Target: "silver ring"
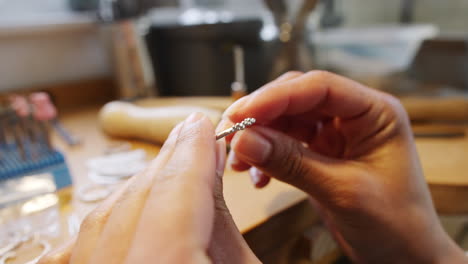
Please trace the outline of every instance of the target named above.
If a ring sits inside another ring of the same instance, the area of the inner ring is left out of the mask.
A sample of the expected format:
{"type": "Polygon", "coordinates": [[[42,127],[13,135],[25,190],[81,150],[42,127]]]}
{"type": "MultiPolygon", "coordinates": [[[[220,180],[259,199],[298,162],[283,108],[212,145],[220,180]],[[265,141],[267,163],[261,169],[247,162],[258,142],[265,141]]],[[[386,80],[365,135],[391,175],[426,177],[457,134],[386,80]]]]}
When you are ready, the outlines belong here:
{"type": "Polygon", "coordinates": [[[114,188],[113,187],[108,185],[88,184],[78,189],[77,194],[79,199],[84,202],[89,203],[100,201],[108,197],[112,192],[114,188]]]}
{"type": "MultiPolygon", "coordinates": [[[[3,255],[0,259],[0,264],[6,264],[6,262],[10,259],[15,259],[17,255],[15,251],[12,250],[16,248],[19,246],[23,243],[29,240],[32,237],[24,238],[25,237],[21,238],[20,242],[15,245],[14,246],[11,250],[3,254],[3,255]]],[[[43,257],[48,253],[50,252],[51,248],[51,247],[50,243],[45,240],[41,240],[38,242],[43,249],[41,253],[33,259],[25,263],[26,264],[35,264],[43,257]]],[[[14,243],[10,244],[13,245],[13,244],[14,243]]]]}

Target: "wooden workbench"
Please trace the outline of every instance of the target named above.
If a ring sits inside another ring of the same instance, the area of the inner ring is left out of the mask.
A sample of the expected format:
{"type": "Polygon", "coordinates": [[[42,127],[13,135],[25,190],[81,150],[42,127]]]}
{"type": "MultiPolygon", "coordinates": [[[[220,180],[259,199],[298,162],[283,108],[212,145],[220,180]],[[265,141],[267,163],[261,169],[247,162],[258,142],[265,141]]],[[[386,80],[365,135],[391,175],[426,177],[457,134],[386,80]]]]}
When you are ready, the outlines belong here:
{"type": "MultiPolygon", "coordinates": [[[[238,173],[227,169],[224,178],[224,191],[227,204],[239,229],[255,252],[264,260],[285,242],[301,235],[305,229],[318,222],[318,218],[305,200],[306,194],[278,181],[273,181],[265,188],[260,190],[253,188],[247,173],[238,173]]],[[[431,138],[417,139],[416,142],[426,176],[438,210],[443,213],[468,214],[468,203],[462,201],[468,200],[468,137],[460,138],[431,138]]],[[[83,140],[83,144],[75,147],[68,147],[54,137],[54,144],[66,154],[68,164],[73,176],[75,190],[90,182],[85,164],[87,159],[104,154],[105,150],[111,146],[125,141],[109,138],[102,133],[97,122],[97,114],[100,106],[93,106],[78,110],[70,111],[61,116],[62,124],[83,140]]],[[[73,198],[69,207],[65,206],[67,213],[72,210],[78,214],[79,218],[83,218],[95,205],[81,202],[77,199],[73,198]]],[[[151,159],[159,150],[159,146],[148,143],[129,141],[133,148],[143,148],[151,159]]],[[[214,108],[222,107],[229,101],[219,101],[215,99],[210,101],[214,108]]],[[[139,103],[146,106],[155,104],[149,101],[139,103]]],[[[183,102],[178,99],[168,104],[183,102]]]]}
{"type": "MultiPolygon", "coordinates": [[[[260,189],[254,188],[247,173],[241,173],[226,169],[224,177],[224,191],[226,202],[240,231],[244,234],[249,243],[258,255],[268,255],[273,250],[292,237],[301,235],[306,228],[318,222],[318,218],[313,212],[310,206],[305,200],[306,194],[286,184],[273,180],[266,188],[260,189]]],[[[149,143],[134,141],[127,141],[109,138],[100,130],[97,120],[98,105],[81,110],[65,113],[61,118],[63,125],[84,141],[81,145],[73,147],[67,146],[54,136],[54,144],[66,154],[68,164],[73,177],[75,191],[81,187],[92,182],[87,176],[86,160],[92,157],[103,155],[105,150],[120,143],[129,142],[133,148],[140,148],[145,150],[149,158],[155,158],[161,146],[149,143]]],[[[79,201],[75,195],[71,202],[73,210],[81,220],[95,205],[79,201]]]]}

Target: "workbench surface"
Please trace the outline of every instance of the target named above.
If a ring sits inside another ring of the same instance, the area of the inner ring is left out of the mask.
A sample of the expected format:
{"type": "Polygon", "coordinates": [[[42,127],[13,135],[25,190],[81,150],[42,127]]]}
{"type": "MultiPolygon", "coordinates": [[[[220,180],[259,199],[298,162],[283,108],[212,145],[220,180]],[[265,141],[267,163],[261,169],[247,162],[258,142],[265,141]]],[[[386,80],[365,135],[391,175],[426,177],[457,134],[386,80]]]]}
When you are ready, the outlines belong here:
{"type": "MultiPolygon", "coordinates": [[[[306,194],[290,186],[274,180],[265,188],[260,190],[254,188],[247,173],[239,173],[227,169],[224,176],[224,191],[227,204],[239,229],[245,236],[250,246],[259,254],[266,253],[272,246],[293,235],[301,234],[305,229],[318,221],[310,206],[305,202],[306,194]]],[[[468,214],[468,194],[468,137],[458,137],[456,138],[423,138],[416,141],[426,178],[429,184],[438,211],[442,213],[468,214]]],[[[83,140],[82,144],[74,147],[67,146],[54,135],[53,142],[65,155],[74,180],[74,190],[92,182],[87,176],[86,160],[92,157],[103,155],[105,150],[120,143],[129,142],[133,148],[141,148],[145,150],[150,158],[156,157],[160,146],[143,142],[110,138],[103,134],[99,127],[97,114],[100,106],[93,106],[65,113],[60,116],[63,125],[83,140]]],[[[82,219],[96,204],[82,203],[74,196],[70,204],[63,206],[67,216],[72,211],[82,219]]],[[[212,98],[207,102],[216,108],[221,108],[230,102],[225,98],[218,99],[212,98]]],[[[186,102],[178,99],[172,99],[160,105],[186,102]]],[[[143,101],[139,104],[146,106],[154,105],[154,102],[143,101]]],[[[52,244],[56,244],[66,238],[60,238],[52,244]]]]}
{"type": "MultiPolygon", "coordinates": [[[[456,137],[454,138],[417,138],[416,143],[426,178],[431,188],[435,193],[435,203],[440,211],[444,213],[468,213],[468,203],[446,201],[452,192],[460,196],[458,201],[462,201],[468,191],[468,137],[456,137]]],[[[246,232],[264,222],[272,216],[298,203],[306,198],[305,194],[287,185],[274,180],[265,188],[260,190],[253,187],[247,173],[239,173],[227,169],[224,178],[225,183],[224,188],[226,201],[240,230],[246,232]]],[[[65,114],[61,118],[65,126],[84,140],[81,146],[71,147],[65,146],[62,142],[55,140],[56,144],[66,153],[68,161],[73,177],[76,186],[81,186],[89,182],[85,163],[88,158],[104,154],[105,149],[119,142],[126,142],[119,139],[112,139],[103,134],[99,127],[97,116],[100,107],[95,106],[65,114]]],[[[196,98],[184,99],[173,98],[164,100],[148,100],[138,103],[144,106],[181,104],[182,103],[209,105],[215,108],[221,108],[230,102],[227,98],[202,98],[203,103],[197,103],[201,100],[196,98]]],[[[161,146],[148,143],[133,141],[129,141],[134,148],[144,148],[150,157],[155,157],[161,146]]],[[[92,206],[82,204],[74,199],[74,206],[83,212],[92,206]]]]}

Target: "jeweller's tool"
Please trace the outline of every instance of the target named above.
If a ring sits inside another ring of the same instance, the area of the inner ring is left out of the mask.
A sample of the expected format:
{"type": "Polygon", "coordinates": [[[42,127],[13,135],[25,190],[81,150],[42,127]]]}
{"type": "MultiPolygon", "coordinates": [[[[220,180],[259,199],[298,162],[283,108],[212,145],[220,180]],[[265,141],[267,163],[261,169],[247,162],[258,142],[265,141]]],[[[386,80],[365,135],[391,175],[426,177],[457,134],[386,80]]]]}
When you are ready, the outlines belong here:
{"type": "Polygon", "coordinates": [[[38,126],[41,132],[41,138],[49,150],[53,149],[52,148],[50,136],[50,131],[48,123],[49,120],[53,119],[56,114],[55,109],[52,108],[46,99],[42,95],[43,93],[34,93],[29,96],[29,99],[33,107],[33,115],[38,124],[38,126]]]}
{"type": "Polygon", "coordinates": [[[245,81],[245,74],[244,51],[241,45],[235,45],[233,49],[234,59],[234,66],[235,80],[236,81],[231,84],[231,97],[235,100],[239,99],[247,94],[247,87],[245,81]]]}
{"type": "Polygon", "coordinates": [[[48,123],[49,117],[54,116],[51,110],[38,102],[32,106],[24,96],[16,95],[12,95],[0,98],[0,189],[4,188],[7,192],[0,192],[0,207],[4,206],[11,201],[15,201],[24,193],[28,194],[33,193],[32,189],[14,189],[6,186],[13,184],[20,184],[24,177],[30,176],[35,179],[42,175],[50,175],[47,177],[52,177],[58,189],[71,185],[71,178],[63,155],[52,147],[49,140],[48,127],[48,123]]]}
{"type": "Polygon", "coordinates": [[[241,122],[236,124],[230,128],[223,131],[222,131],[216,135],[216,140],[218,140],[228,135],[238,131],[243,130],[248,127],[253,125],[256,121],[256,119],[254,118],[246,118],[241,122]]]}
{"type": "Polygon", "coordinates": [[[26,160],[26,148],[23,133],[24,132],[20,124],[20,120],[16,115],[12,114],[10,114],[9,121],[9,126],[11,129],[11,134],[13,139],[15,143],[18,148],[18,154],[19,152],[21,160],[26,160]]]}
{"type": "Polygon", "coordinates": [[[79,139],[72,134],[67,130],[66,129],[57,118],[56,118],[52,120],[51,123],[53,127],[61,137],[69,146],[73,146],[77,145],[81,143],[79,139]]]}
{"type": "Polygon", "coordinates": [[[7,116],[7,112],[5,107],[3,107],[0,103],[0,147],[1,149],[2,145],[6,145],[7,141],[6,134],[7,121],[6,123],[7,116]]]}
{"type": "Polygon", "coordinates": [[[41,121],[43,127],[46,126],[46,127],[50,124],[56,131],[61,138],[70,146],[72,146],[80,144],[80,140],[63,127],[57,117],[57,110],[55,106],[52,102],[48,94],[44,92],[33,93],[30,97],[30,100],[34,106],[37,112],[37,119],[41,121]]]}
{"type": "Polygon", "coordinates": [[[37,130],[37,126],[35,121],[32,115],[32,109],[26,98],[23,96],[18,95],[14,95],[9,98],[10,102],[10,108],[14,110],[19,120],[19,124],[22,130],[22,137],[25,141],[26,148],[28,155],[34,159],[37,159],[39,154],[37,147],[39,140],[40,142],[39,134],[37,130]]]}

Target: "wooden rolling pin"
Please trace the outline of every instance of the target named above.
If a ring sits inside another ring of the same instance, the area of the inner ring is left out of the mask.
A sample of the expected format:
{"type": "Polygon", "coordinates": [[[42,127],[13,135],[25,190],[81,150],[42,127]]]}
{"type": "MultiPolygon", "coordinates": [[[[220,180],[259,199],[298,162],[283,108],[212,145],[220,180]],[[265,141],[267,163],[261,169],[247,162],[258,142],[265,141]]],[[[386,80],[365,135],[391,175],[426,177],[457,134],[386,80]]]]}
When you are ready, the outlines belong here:
{"type": "MultiPolygon", "coordinates": [[[[104,106],[100,113],[100,119],[101,125],[105,132],[112,136],[141,139],[157,143],[163,143],[169,133],[175,125],[183,120],[192,112],[202,112],[208,115],[214,124],[220,121],[222,110],[228,107],[231,102],[230,97],[208,97],[206,98],[180,98],[150,99],[138,102],[139,107],[129,103],[117,102],[112,102],[104,106]]],[[[461,97],[442,98],[422,97],[409,96],[400,98],[412,121],[468,122],[468,99],[461,97]]],[[[457,134],[464,134],[464,131],[457,131],[457,134]]],[[[428,131],[422,131],[424,135],[426,135],[428,131]]],[[[430,131],[431,136],[435,131],[430,131]]],[[[447,133],[445,129],[442,134],[447,133]]],[[[417,135],[421,134],[416,131],[417,135]]]]}
{"type": "Polygon", "coordinates": [[[419,97],[402,97],[400,99],[409,115],[410,119],[413,121],[431,121],[454,122],[468,122],[468,99],[461,97],[439,98],[419,97]]]}
{"type": "MultiPolygon", "coordinates": [[[[429,121],[458,122],[464,122],[468,121],[468,98],[460,97],[446,97],[448,98],[436,97],[408,96],[400,97],[400,99],[409,114],[411,120],[416,121],[429,121]]],[[[157,106],[182,105],[190,105],[211,108],[223,111],[233,102],[231,97],[174,97],[170,98],[152,98],[138,101],[136,105],[147,106],[157,106]]]]}
{"type": "Polygon", "coordinates": [[[155,143],[162,144],[166,139],[172,129],[180,122],[187,118],[191,113],[198,112],[204,113],[215,125],[220,121],[222,113],[218,110],[203,107],[191,106],[175,106],[153,107],[140,107],[129,103],[119,102],[112,102],[105,105],[101,110],[99,114],[99,118],[102,129],[108,134],[112,136],[125,138],[140,139],[155,143]]]}

